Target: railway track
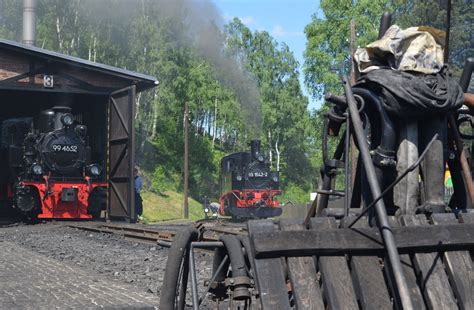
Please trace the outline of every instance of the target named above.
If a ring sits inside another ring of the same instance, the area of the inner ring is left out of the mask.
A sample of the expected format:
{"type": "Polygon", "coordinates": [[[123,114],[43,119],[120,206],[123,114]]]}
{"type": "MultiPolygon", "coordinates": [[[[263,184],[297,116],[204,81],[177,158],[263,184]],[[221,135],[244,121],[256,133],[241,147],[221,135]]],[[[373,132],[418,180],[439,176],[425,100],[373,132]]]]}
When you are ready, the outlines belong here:
{"type": "MultiPolygon", "coordinates": [[[[70,227],[92,232],[120,235],[125,239],[138,242],[157,244],[166,247],[170,247],[174,237],[182,227],[182,224],[175,227],[168,225],[162,228],[157,225],[148,227],[147,225],[125,224],[95,223],[75,223],[67,225],[70,227]]],[[[221,234],[247,235],[246,228],[244,224],[236,226],[226,226],[225,222],[198,222],[194,224],[200,233],[203,241],[218,241],[221,234]]]]}
{"type": "Polygon", "coordinates": [[[99,233],[103,233],[120,235],[126,239],[141,242],[157,244],[167,247],[171,246],[171,243],[177,231],[168,230],[150,229],[139,227],[131,227],[131,225],[109,224],[90,225],[84,224],[73,224],[68,226],[79,229],[99,233]]]}

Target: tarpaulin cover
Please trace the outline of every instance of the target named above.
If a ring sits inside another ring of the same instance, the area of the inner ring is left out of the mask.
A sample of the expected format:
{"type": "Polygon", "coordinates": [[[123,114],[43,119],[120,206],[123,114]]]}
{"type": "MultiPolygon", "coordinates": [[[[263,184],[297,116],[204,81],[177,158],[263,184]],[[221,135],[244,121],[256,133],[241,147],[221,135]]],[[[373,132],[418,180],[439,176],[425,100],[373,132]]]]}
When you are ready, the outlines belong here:
{"type": "Polygon", "coordinates": [[[359,72],[366,73],[384,67],[389,67],[395,70],[406,71],[412,71],[422,73],[431,74],[439,72],[443,66],[445,33],[444,31],[429,27],[424,26],[418,27],[412,27],[405,29],[401,29],[397,25],[393,25],[387,30],[382,38],[369,44],[367,47],[357,49],[354,57],[358,65],[359,72]]]}
{"type": "Polygon", "coordinates": [[[456,110],[462,106],[463,102],[463,92],[456,80],[452,78],[447,67],[443,67],[440,72],[433,74],[419,74],[417,75],[389,69],[380,69],[372,71],[362,76],[358,81],[357,86],[369,89],[378,93],[381,97],[385,108],[391,115],[408,120],[417,120],[426,118],[434,114],[441,114],[456,110]]]}
{"type": "Polygon", "coordinates": [[[390,27],[382,38],[370,44],[366,48],[358,49],[354,57],[362,74],[356,86],[369,89],[378,93],[384,104],[385,109],[393,116],[410,120],[417,120],[426,118],[431,115],[446,113],[460,108],[463,103],[463,92],[456,80],[452,77],[448,67],[444,65],[443,60],[445,32],[429,27],[413,27],[403,30],[395,25],[390,27]]]}

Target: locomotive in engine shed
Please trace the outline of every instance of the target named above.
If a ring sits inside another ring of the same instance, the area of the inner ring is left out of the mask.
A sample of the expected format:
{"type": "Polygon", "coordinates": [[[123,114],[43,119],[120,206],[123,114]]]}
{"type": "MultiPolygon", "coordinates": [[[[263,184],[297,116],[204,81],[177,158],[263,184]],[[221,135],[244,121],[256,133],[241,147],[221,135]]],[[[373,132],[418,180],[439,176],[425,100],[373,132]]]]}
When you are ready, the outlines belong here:
{"type": "Polygon", "coordinates": [[[55,106],[50,109],[43,110],[36,117],[29,117],[5,119],[1,123],[1,138],[0,155],[4,160],[2,161],[3,169],[9,171],[8,177],[3,179],[3,201],[7,201],[13,208],[18,210],[26,218],[98,218],[106,205],[106,184],[103,177],[103,163],[91,161],[91,152],[87,127],[80,122],[80,116],[73,116],[71,107],[63,106],[55,106]]]}
{"type": "Polygon", "coordinates": [[[0,115],[0,217],[31,220],[42,219],[102,219],[136,222],[134,178],[133,170],[135,165],[135,130],[134,119],[136,103],[136,94],[154,88],[159,83],[154,77],[106,65],[12,41],[0,39],[0,95],[3,104],[0,115]]]}
{"type": "Polygon", "coordinates": [[[225,156],[221,161],[221,186],[220,207],[219,211],[220,215],[224,215],[242,219],[249,218],[267,218],[281,215],[282,211],[276,198],[282,192],[279,188],[279,175],[278,171],[272,171],[269,160],[261,150],[261,140],[252,140],[250,143],[251,152],[238,152],[225,156]]]}

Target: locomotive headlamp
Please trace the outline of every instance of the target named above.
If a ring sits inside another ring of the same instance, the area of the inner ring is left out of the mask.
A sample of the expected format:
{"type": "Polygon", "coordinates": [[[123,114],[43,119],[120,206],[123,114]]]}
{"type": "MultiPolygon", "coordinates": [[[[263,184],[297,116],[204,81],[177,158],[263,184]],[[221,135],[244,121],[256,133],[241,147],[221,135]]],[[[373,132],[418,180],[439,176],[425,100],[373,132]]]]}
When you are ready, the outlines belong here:
{"type": "Polygon", "coordinates": [[[273,176],[272,179],[273,182],[277,183],[278,181],[278,177],[277,176],[273,176]]]}
{"type": "Polygon", "coordinates": [[[87,132],[87,127],[83,125],[79,125],[75,126],[75,129],[74,129],[77,134],[81,136],[86,136],[87,132]]]}
{"type": "Polygon", "coordinates": [[[69,113],[65,113],[65,114],[61,116],[61,122],[66,126],[70,126],[74,123],[74,119],[73,115],[69,113]]]}
{"type": "Polygon", "coordinates": [[[33,174],[38,175],[43,175],[43,169],[41,165],[37,163],[34,163],[31,168],[31,172],[32,170],[33,174]]]}
{"type": "Polygon", "coordinates": [[[236,178],[236,180],[240,182],[241,180],[242,182],[242,176],[241,175],[237,175],[236,178]]]}
{"type": "Polygon", "coordinates": [[[90,175],[95,176],[99,176],[101,172],[101,170],[100,166],[96,164],[93,164],[88,167],[88,168],[90,175]]]}
{"type": "Polygon", "coordinates": [[[259,162],[263,162],[264,161],[264,157],[261,155],[259,155],[257,159],[258,159],[259,162]]]}

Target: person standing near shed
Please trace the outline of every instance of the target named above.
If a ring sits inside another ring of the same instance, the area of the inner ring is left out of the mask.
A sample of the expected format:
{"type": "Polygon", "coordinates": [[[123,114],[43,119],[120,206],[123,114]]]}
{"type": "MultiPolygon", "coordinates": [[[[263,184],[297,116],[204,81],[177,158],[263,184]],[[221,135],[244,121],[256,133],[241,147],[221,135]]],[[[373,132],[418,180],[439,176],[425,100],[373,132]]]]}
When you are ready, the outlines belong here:
{"type": "Polygon", "coordinates": [[[135,198],[135,208],[136,218],[137,222],[142,219],[143,205],[141,195],[140,195],[142,187],[142,180],[138,173],[138,169],[136,166],[134,169],[134,178],[135,198]]]}

